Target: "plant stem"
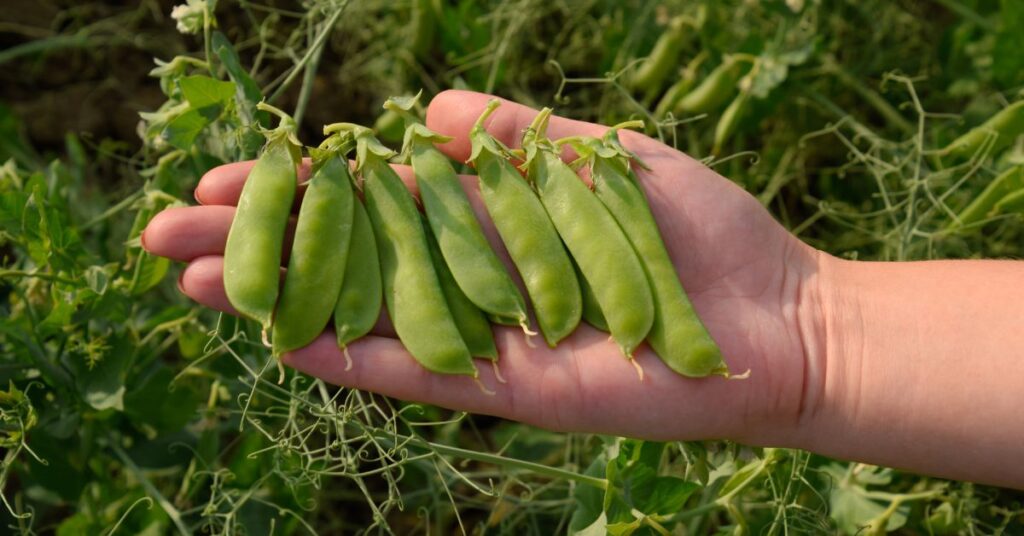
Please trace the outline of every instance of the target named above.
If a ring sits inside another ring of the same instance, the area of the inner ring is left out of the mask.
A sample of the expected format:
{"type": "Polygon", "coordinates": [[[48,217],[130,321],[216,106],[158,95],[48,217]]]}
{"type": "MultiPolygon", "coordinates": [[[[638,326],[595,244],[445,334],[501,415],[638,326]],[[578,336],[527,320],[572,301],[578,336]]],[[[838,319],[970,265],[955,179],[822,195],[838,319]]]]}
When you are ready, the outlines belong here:
{"type": "Polygon", "coordinates": [[[295,78],[318,53],[317,51],[322,47],[334,26],[347,5],[347,0],[334,12],[313,44],[300,61],[295,66],[286,78],[267,100],[267,102],[273,102],[288,88],[295,78]]]}
{"type": "Polygon", "coordinates": [[[374,431],[372,434],[380,439],[395,440],[442,454],[512,468],[520,469],[547,476],[556,479],[566,479],[595,487],[602,490],[606,490],[608,486],[608,480],[527,461],[445,445],[428,441],[412,436],[386,434],[374,431]]]}
{"type": "Polygon", "coordinates": [[[905,133],[915,133],[915,127],[890,104],[875,91],[867,87],[839,65],[831,55],[825,55],[822,61],[826,71],[835,75],[839,81],[860,95],[889,122],[905,133]]]}
{"type": "Polygon", "coordinates": [[[191,533],[184,523],[179,512],[156,488],[149,479],[145,476],[140,468],[136,465],[122,448],[118,445],[117,438],[112,435],[108,435],[108,441],[112,449],[128,470],[140,483],[149,495],[151,495],[169,517],[180,533],[187,536],[191,533]]]}

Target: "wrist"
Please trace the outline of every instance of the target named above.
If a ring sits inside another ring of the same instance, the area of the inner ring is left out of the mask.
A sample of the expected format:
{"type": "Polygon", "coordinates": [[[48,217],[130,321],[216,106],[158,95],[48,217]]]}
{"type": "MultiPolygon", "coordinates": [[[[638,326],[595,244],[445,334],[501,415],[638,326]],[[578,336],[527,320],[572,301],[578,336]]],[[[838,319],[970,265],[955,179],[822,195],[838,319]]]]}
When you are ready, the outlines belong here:
{"type": "MultiPolygon", "coordinates": [[[[788,322],[800,343],[792,359],[798,363],[791,371],[800,379],[791,383],[794,394],[783,423],[776,423],[773,431],[757,442],[767,446],[780,446],[812,450],[816,439],[823,431],[823,424],[831,420],[830,415],[836,412],[834,367],[836,363],[851,363],[855,360],[842,356],[858,346],[845,343],[857,338],[853,333],[860,330],[859,323],[851,320],[860,316],[856,311],[855,296],[846,286],[852,276],[849,272],[856,263],[839,258],[802,244],[805,268],[793,296],[796,305],[788,322]]],[[[789,362],[789,357],[779,357],[789,362]]]]}
{"type": "Polygon", "coordinates": [[[790,441],[791,446],[811,451],[830,450],[828,443],[837,434],[842,434],[871,401],[862,399],[870,385],[860,383],[868,380],[864,366],[865,340],[872,335],[866,332],[864,293],[869,289],[864,285],[873,275],[864,271],[866,263],[842,259],[819,251],[815,283],[803,295],[800,322],[805,339],[809,343],[805,345],[803,385],[800,396],[801,401],[790,441]]]}

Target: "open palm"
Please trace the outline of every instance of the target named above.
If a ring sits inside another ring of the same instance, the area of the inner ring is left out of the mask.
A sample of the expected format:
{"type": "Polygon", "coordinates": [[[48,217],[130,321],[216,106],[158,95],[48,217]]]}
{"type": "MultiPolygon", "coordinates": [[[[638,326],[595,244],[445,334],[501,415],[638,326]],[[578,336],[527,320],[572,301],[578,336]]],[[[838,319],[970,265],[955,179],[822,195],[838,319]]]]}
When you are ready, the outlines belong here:
{"type": "MultiPolygon", "coordinates": [[[[813,306],[818,254],[781,228],[751,195],[685,154],[638,133],[623,132],[621,141],[651,168],[638,173],[679,275],[697,310],[734,372],[751,371],[749,379],[732,381],[721,378],[689,379],[674,374],[644,345],[635,357],[646,373],[642,382],[607,335],[584,325],[554,349],[528,345],[519,328],[494,327],[505,384],[498,383],[489,367],[481,367],[481,380],[497,393],[485,395],[469,378],[435,375],[420,367],[399,342],[384,317],[372,334],[349,346],[353,367],[349,371],[331,333],[326,333],[308,346],[283,356],[285,364],[332,383],[452,408],[505,417],[556,430],[597,432],[651,439],[770,438],[773,430],[789,427],[800,417],[808,373],[808,329],[800,313],[813,306]]],[[[155,217],[143,235],[143,245],[151,253],[189,262],[178,283],[183,293],[206,306],[234,314],[223,289],[223,250],[236,204],[252,161],[216,167],[205,175],[196,190],[197,207],[169,209],[155,217]]],[[[455,139],[440,148],[456,161],[467,160],[470,149],[468,132],[491,96],[463,91],[446,91],[435,98],[428,109],[427,126],[455,139]]],[[[487,130],[513,148],[537,111],[508,101],[490,119],[487,130]]],[[[489,240],[512,268],[478,193],[475,176],[463,176],[463,183],[489,240]]],[[[607,127],[555,117],[551,120],[548,136],[601,135],[607,127]]],[[[411,169],[395,166],[412,191],[416,191],[411,169]]]]}

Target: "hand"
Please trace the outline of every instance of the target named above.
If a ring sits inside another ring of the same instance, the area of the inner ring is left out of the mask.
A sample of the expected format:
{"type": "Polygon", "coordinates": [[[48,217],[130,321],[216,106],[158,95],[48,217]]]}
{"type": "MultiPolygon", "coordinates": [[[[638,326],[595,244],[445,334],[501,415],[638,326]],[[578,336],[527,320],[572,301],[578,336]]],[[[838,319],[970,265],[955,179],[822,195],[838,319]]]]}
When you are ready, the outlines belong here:
{"type": "MultiPolygon", "coordinates": [[[[749,380],[733,381],[720,378],[688,379],[671,372],[645,344],[635,357],[646,373],[642,383],[607,335],[584,324],[555,349],[528,346],[519,328],[494,327],[505,384],[498,383],[490,366],[480,366],[482,381],[497,393],[486,395],[468,378],[429,374],[407,353],[384,318],[371,335],[349,346],[354,368],[345,372],[345,361],[329,331],[305,348],[283,355],[283,363],[328,382],[455,409],[500,416],[559,431],[584,431],[653,439],[730,438],[758,444],[787,443],[804,410],[807,371],[813,371],[818,332],[814,321],[819,253],[785,231],[753,197],[712,170],[680,152],[637,132],[622,132],[621,141],[652,169],[637,172],[684,286],[734,374],[750,370],[749,380]]],[[[201,206],[169,209],[153,218],[143,235],[143,245],[150,253],[189,262],[179,281],[180,290],[204,306],[235,314],[223,291],[222,254],[237,202],[252,161],[216,167],[203,177],[194,194],[201,206]]],[[[466,161],[470,151],[468,132],[491,96],[463,91],[445,91],[430,102],[426,126],[455,140],[439,147],[454,160],[466,161]]],[[[522,133],[537,111],[508,101],[491,118],[486,129],[509,146],[517,147],[522,133]]],[[[548,136],[601,135],[607,127],[553,116],[548,136]]],[[[505,251],[479,197],[475,176],[461,177],[489,240],[503,256],[505,251]]],[[[415,194],[415,183],[410,168],[394,166],[415,194]]]]}

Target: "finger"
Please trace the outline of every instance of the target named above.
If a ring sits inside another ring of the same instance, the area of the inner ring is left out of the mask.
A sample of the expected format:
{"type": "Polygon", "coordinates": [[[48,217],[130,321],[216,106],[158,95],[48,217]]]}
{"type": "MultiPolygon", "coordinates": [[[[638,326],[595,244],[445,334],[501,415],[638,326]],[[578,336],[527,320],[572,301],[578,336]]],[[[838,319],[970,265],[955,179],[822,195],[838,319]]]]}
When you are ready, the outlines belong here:
{"type": "MultiPolygon", "coordinates": [[[[221,205],[236,206],[240,197],[245,182],[256,161],[252,160],[221,165],[210,170],[201,178],[195,190],[194,194],[196,201],[203,205],[221,205]]],[[[408,185],[414,186],[412,171],[408,166],[398,165],[392,166],[408,185]]],[[[298,169],[298,182],[303,182],[308,179],[311,171],[311,162],[309,158],[305,158],[298,169]]],[[[296,192],[293,208],[293,212],[298,212],[305,187],[300,186],[296,192]]],[[[418,192],[413,188],[414,196],[418,192]]]]}
{"type": "MultiPolygon", "coordinates": [[[[212,255],[197,258],[188,264],[179,277],[178,287],[181,292],[198,303],[209,308],[236,316],[240,316],[237,310],[232,307],[226,295],[223,279],[223,256],[212,255]]],[[[371,333],[381,337],[395,337],[394,330],[386,313],[382,310],[381,315],[371,333]]]]}
{"type": "Polygon", "coordinates": [[[236,316],[240,316],[237,310],[232,307],[225,293],[223,281],[223,256],[211,255],[197,258],[191,261],[181,273],[178,280],[178,287],[181,292],[198,303],[209,308],[236,316]]]}
{"type": "MultiPolygon", "coordinates": [[[[493,96],[487,94],[460,90],[447,90],[434,97],[427,110],[426,123],[430,129],[455,139],[438,147],[450,157],[461,162],[469,158],[471,151],[469,132],[493,96]]],[[[538,113],[536,109],[501,98],[502,104],[485,122],[485,129],[494,137],[509,147],[520,148],[523,130],[527,128],[538,113]]],[[[587,122],[574,120],[552,115],[548,126],[547,135],[551,140],[575,135],[590,136],[602,136],[608,127],[587,122]]]]}
{"type": "MultiPolygon", "coordinates": [[[[151,220],[141,235],[142,247],[149,253],[181,261],[190,261],[198,257],[223,254],[227,238],[236,208],[229,206],[212,205],[208,206],[174,207],[160,212],[151,220]]],[[[282,265],[286,265],[290,252],[295,226],[295,219],[291,218],[286,228],[282,252],[282,265]]]]}
{"type": "MultiPolygon", "coordinates": [[[[203,205],[225,205],[236,206],[245,182],[257,160],[241,161],[218,166],[206,172],[200,180],[194,192],[194,196],[197,202],[203,205]]],[[[304,158],[298,168],[297,178],[300,183],[308,179],[311,169],[311,162],[310,158],[304,158]]],[[[296,195],[296,204],[302,196],[296,195]]]]}
{"type": "Polygon", "coordinates": [[[494,391],[486,394],[470,377],[432,374],[414,360],[398,340],[368,337],[350,344],[351,371],[328,333],[306,347],[283,356],[283,361],[290,366],[334,384],[366,390],[401,399],[437,405],[453,409],[495,415],[558,431],[585,431],[654,439],[712,437],[728,437],[735,425],[722,415],[736,415],[745,398],[732,383],[718,378],[696,381],[683,378],[673,373],[649,351],[639,352],[637,360],[645,370],[643,382],[605,334],[583,327],[570,340],[555,349],[527,347],[520,330],[498,327],[494,333],[501,357],[498,363],[507,383],[498,383],[489,362],[477,360],[481,383],[494,391]]]}

